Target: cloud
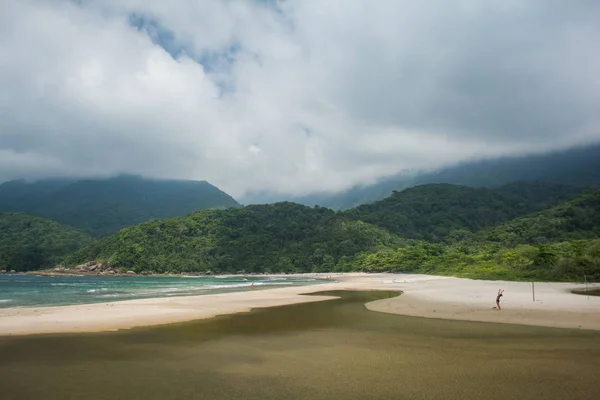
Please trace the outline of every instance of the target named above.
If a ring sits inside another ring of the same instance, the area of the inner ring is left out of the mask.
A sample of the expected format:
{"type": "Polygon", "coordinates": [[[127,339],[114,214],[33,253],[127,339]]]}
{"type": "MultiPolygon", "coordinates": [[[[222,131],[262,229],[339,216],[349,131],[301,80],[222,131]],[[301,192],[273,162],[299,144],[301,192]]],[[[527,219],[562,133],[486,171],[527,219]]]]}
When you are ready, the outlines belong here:
{"type": "Polygon", "coordinates": [[[600,68],[600,26],[596,22],[600,7],[596,1],[517,1],[433,0],[429,2],[336,0],[235,1],[89,0],[72,1],[4,0],[0,10],[0,180],[27,177],[111,175],[124,172],[156,177],[205,179],[238,197],[251,189],[302,195],[311,191],[340,190],[409,169],[435,168],[468,159],[548,151],[600,140],[600,84],[596,76],[600,68]]]}

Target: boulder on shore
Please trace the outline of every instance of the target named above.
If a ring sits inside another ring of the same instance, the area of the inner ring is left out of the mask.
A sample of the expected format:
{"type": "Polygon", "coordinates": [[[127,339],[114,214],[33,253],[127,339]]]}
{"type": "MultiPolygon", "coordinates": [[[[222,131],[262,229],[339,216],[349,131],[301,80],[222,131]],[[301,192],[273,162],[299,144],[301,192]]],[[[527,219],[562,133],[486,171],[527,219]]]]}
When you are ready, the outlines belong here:
{"type": "Polygon", "coordinates": [[[111,267],[110,262],[107,261],[100,263],[96,261],[89,261],[89,262],[76,266],[74,269],[79,272],[87,272],[99,274],[103,275],[106,274],[114,274],[120,272],[111,267]]]}

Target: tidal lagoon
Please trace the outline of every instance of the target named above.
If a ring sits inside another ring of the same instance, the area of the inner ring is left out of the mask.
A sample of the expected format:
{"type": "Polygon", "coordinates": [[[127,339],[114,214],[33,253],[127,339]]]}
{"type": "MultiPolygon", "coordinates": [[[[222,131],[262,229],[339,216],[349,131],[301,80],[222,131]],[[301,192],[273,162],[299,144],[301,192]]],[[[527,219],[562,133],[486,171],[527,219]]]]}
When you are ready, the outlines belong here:
{"type": "Polygon", "coordinates": [[[399,295],[395,291],[336,291],[319,294],[342,296],[338,300],[256,309],[248,313],[224,316],[192,322],[103,333],[40,335],[0,338],[0,398],[5,399],[380,399],[596,399],[600,396],[598,373],[600,369],[600,332],[593,331],[430,319],[386,314],[367,310],[364,303],[399,295]]]}

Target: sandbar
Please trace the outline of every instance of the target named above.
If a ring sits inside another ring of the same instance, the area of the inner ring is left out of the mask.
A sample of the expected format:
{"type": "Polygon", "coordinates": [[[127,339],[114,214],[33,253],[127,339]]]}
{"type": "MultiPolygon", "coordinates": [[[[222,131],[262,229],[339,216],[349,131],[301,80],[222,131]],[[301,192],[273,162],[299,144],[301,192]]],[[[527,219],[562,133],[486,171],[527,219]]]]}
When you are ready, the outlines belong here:
{"type": "Polygon", "coordinates": [[[389,290],[402,292],[401,296],[368,303],[366,307],[373,311],[420,317],[582,329],[600,330],[600,297],[572,294],[571,290],[584,288],[583,284],[535,282],[535,302],[533,298],[531,282],[490,281],[416,274],[377,274],[355,273],[331,274],[304,274],[319,277],[330,277],[330,282],[315,286],[304,286],[208,295],[131,300],[118,302],[52,307],[22,308],[10,308],[0,309],[0,336],[81,332],[99,332],[190,321],[228,314],[247,312],[254,308],[269,307],[335,299],[331,296],[304,296],[316,292],[335,290],[389,290]],[[499,288],[505,289],[501,311],[495,309],[495,295],[499,288]]]}

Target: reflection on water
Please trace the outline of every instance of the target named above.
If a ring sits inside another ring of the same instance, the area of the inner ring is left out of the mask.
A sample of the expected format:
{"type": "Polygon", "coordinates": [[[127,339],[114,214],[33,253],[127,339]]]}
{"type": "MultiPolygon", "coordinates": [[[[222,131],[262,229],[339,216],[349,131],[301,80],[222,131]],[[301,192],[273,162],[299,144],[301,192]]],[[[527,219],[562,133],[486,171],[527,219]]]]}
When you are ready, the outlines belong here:
{"type": "Polygon", "coordinates": [[[7,399],[359,399],[600,399],[600,386],[597,379],[600,368],[600,333],[584,331],[414,318],[370,312],[364,308],[364,302],[395,296],[394,292],[326,292],[343,296],[338,300],[255,310],[250,313],[155,328],[142,328],[113,333],[40,336],[0,339],[0,398],[7,399]]]}

